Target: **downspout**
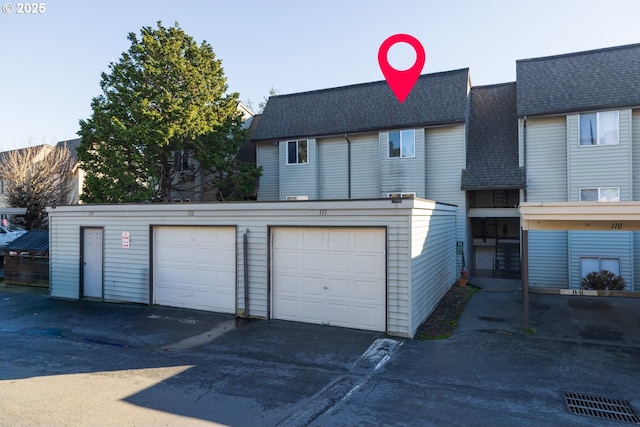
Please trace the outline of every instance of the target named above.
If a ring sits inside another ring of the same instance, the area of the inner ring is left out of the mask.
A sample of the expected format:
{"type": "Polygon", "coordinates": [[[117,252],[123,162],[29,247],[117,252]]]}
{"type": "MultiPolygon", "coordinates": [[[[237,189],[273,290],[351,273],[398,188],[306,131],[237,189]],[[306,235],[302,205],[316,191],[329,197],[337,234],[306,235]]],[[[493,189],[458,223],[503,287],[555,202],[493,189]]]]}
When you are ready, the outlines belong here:
{"type": "Polygon", "coordinates": [[[347,142],[348,152],[347,160],[348,162],[348,199],[351,199],[351,142],[348,137],[348,135],[345,131],[345,138],[347,142]]]}
{"type": "Polygon", "coordinates": [[[523,201],[526,202],[527,200],[527,166],[526,168],[527,162],[527,116],[525,115],[523,119],[523,166],[524,182],[523,201]]]}
{"type": "MultiPolygon", "coordinates": [[[[528,263],[529,253],[529,242],[528,229],[521,229],[521,277],[523,301],[523,314],[525,331],[530,330],[529,299],[529,267],[528,263]]],[[[525,115],[523,119],[523,167],[524,181],[523,202],[527,201],[527,147],[527,116],[525,115]]]]}
{"type": "Polygon", "coordinates": [[[243,256],[244,278],[244,317],[249,317],[249,279],[248,256],[248,235],[249,229],[247,228],[243,235],[243,256]]]}

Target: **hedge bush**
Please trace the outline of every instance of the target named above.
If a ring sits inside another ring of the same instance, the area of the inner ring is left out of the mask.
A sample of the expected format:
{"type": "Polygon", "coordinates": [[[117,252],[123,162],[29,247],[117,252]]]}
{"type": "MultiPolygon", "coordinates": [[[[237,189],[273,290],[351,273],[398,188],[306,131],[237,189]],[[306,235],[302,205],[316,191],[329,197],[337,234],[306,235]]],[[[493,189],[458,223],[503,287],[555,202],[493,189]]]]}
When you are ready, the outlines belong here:
{"type": "Polygon", "coordinates": [[[595,271],[588,274],[581,280],[581,288],[587,290],[623,290],[625,287],[625,281],[621,276],[606,270],[602,270],[598,272],[595,271]]]}

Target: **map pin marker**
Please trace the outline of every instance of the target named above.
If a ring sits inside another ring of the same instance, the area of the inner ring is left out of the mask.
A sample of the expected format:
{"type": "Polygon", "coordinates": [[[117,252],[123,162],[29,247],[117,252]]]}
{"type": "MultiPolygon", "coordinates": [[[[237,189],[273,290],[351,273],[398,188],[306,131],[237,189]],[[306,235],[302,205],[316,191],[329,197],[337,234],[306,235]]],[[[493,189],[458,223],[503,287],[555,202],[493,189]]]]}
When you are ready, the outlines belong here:
{"type": "Polygon", "coordinates": [[[423,46],[415,37],[405,34],[397,34],[391,36],[384,41],[380,47],[378,53],[378,61],[382,72],[390,88],[400,103],[403,103],[415,84],[421,73],[425,63],[426,55],[423,46]],[[416,61],[413,66],[406,70],[399,70],[395,69],[389,64],[387,56],[390,48],[394,45],[402,42],[411,45],[416,53],[416,61]]]}

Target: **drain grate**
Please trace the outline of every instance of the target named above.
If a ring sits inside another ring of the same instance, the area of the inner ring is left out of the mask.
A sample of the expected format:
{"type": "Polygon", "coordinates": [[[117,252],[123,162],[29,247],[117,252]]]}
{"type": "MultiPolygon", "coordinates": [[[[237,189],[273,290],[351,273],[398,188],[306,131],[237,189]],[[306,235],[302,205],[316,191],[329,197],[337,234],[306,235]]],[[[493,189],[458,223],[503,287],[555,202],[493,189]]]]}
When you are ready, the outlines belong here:
{"type": "Polygon", "coordinates": [[[640,424],[640,419],[633,408],[627,401],[589,395],[579,393],[563,392],[569,413],[603,419],[629,422],[631,423],[640,424]]]}

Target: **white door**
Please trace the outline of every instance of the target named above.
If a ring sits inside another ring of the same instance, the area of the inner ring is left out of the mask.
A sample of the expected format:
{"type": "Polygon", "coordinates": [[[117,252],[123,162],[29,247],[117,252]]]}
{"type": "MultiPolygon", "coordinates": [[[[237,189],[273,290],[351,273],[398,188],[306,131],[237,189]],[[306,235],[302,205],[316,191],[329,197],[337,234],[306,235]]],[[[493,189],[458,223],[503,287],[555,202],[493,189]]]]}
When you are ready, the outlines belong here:
{"type": "Polygon", "coordinates": [[[338,326],[379,331],[386,331],[386,277],[385,231],[381,229],[359,228],[273,228],[272,236],[272,318],[338,326]]]}
{"type": "Polygon", "coordinates": [[[154,304],[235,314],[236,302],[236,232],[234,227],[173,227],[163,226],[154,228],[154,304]]]}
{"type": "Polygon", "coordinates": [[[102,240],[103,230],[100,228],[84,228],[83,233],[83,297],[89,297],[102,298],[102,278],[103,256],[103,245],[102,240]]]}

